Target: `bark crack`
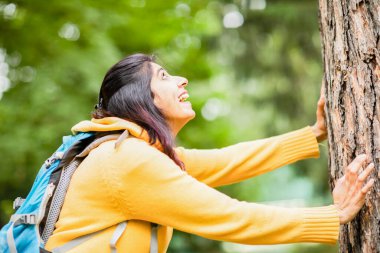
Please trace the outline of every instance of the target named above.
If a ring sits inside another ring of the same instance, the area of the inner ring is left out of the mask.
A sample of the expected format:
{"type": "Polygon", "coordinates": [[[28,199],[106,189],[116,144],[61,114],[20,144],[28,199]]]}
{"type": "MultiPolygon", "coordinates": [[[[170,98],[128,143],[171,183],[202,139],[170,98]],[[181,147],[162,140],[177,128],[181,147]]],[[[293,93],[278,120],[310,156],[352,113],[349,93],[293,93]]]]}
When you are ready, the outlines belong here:
{"type": "MultiPolygon", "coordinates": [[[[371,151],[372,158],[375,158],[377,154],[376,155],[377,151],[375,147],[375,145],[374,138],[375,140],[374,131],[374,121],[376,113],[376,103],[377,105],[376,99],[376,95],[375,98],[371,100],[372,104],[372,117],[368,117],[368,118],[370,122],[370,130],[369,130],[371,142],[371,151]]],[[[369,76],[370,80],[370,84],[369,86],[371,91],[370,94],[376,94],[374,83],[375,83],[374,76],[374,74],[371,67],[368,67],[370,75],[369,76]]],[[[375,162],[375,166],[377,165],[375,162]]]]}

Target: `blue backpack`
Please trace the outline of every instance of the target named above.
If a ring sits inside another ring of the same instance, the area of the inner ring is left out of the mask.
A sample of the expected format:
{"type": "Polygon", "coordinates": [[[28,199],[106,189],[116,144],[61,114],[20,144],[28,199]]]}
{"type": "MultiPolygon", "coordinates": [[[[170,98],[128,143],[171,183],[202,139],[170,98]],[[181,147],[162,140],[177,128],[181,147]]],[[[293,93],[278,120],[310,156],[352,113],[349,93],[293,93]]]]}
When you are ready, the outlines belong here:
{"type": "Polygon", "coordinates": [[[53,219],[52,215],[49,219],[49,204],[51,208],[51,202],[53,194],[55,194],[65,165],[70,164],[74,157],[86,147],[95,138],[93,133],[80,133],[75,135],[63,137],[63,143],[53,154],[50,158],[46,160],[39,171],[32,187],[26,199],[18,198],[13,202],[13,207],[16,211],[11,217],[10,222],[3,227],[0,232],[0,252],[6,253],[25,252],[39,252],[53,231],[47,231],[53,229],[56,221],[52,225],[45,222],[53,219]]]}
{"type": "MultiPolygon", "coordinates": [[[[111,133],[96,134],[92,132],[86,133],[79,133],[75,135],[63,137],[63,143],[42,166],[26,199],[18,197],[13,203],[13,207],[16,211],[11,217],[10,221],[0,230],[0,253],[39,253],[45,253],[49,252],[44,247],[49,238],[53,232],[60,213],[71,178],[73,174],[83,159],[88,155],[90,151],[106,141],[119,139],[116,144],[120,141],[119,137],[128,137],[128,131],[125,131],[121,136],[120,133],[109,134],[111,133]]],[[[53,252],[62,253],[68,251],[82,243],[101,231],[96,232],[77,238],[53,250],[53,252]]],[[[116,253],[116,243],[126,228],[127,222],[125,221],[118,224],[110,242],[111,251],[116,253]]],[[[152,223],[152,231],[150,251],[152,253],[158,252],[157,241],[157,225],[152,223]]]]}

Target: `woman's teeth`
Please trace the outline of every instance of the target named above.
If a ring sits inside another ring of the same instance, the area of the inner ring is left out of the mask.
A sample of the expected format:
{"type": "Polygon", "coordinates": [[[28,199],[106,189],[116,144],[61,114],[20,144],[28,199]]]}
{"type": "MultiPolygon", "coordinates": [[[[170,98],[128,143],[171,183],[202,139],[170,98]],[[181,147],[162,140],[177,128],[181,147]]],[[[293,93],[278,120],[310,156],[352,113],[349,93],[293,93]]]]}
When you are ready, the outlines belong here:
{"type": "Polygon", "coordinates": [[[185,102],[189,97],[190,96],[186,93],[184,94],[179,97],[179,101],[181,102],[185,102]]]}

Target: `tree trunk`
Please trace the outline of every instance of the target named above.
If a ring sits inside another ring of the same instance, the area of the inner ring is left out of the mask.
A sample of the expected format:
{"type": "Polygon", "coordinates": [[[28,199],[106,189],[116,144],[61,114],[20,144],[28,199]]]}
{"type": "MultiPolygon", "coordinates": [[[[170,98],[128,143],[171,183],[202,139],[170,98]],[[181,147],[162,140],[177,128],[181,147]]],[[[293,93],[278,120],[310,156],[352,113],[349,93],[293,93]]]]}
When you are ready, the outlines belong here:
{"type": "Polygon", "coordinates": [[[319,0],[320,18],[320,27],[322,39],[322,49],[324,68],[323,86],[325,87],[327,124],[328,128],[330,183],[332,189],[337,179],[343,175],[344,169],[357,155],[364,153],[369,154],[370,158],[375,164],[375,171],[371,177],[375,179],[375,184],[363,208],[355,219],[347,225],[341,226],[340,233],[340,252],[371,253],[380,253],[380,124],[380,27],[380,0],[319,0]]]}

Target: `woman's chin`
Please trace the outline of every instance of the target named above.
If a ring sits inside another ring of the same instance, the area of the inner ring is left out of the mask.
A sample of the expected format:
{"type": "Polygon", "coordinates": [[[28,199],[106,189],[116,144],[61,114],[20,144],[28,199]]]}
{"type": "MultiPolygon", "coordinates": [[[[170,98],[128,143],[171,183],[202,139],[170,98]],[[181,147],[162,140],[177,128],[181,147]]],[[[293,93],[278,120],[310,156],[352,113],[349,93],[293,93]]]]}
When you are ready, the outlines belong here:
{"type": "Polygon", "coordinates": [[[188,121],[189,121],[195,118],[196,114],[194,110],[193,109],[189,109],[191,110],[188,110],[187,115],[188,121]]]}
{"type": "Polygon", "coordinates": [[[191,120],[195,118],[196,114],[192,109],[191,109],[184,111],[180,118],[179,118],[176,120],[183,123],[180,125],[184,125],[183,126],[189,122],[191,120]]]}
{"type": "Polygon", "coordinates": [[[184,101],[186,102],[180,102],[181,107],[183,115],[181,118],[185,118],[189,120],[193,119],[195,116],[196,115],[193,109],[192,108],[192,104],[188,101],[184,101]]]}

